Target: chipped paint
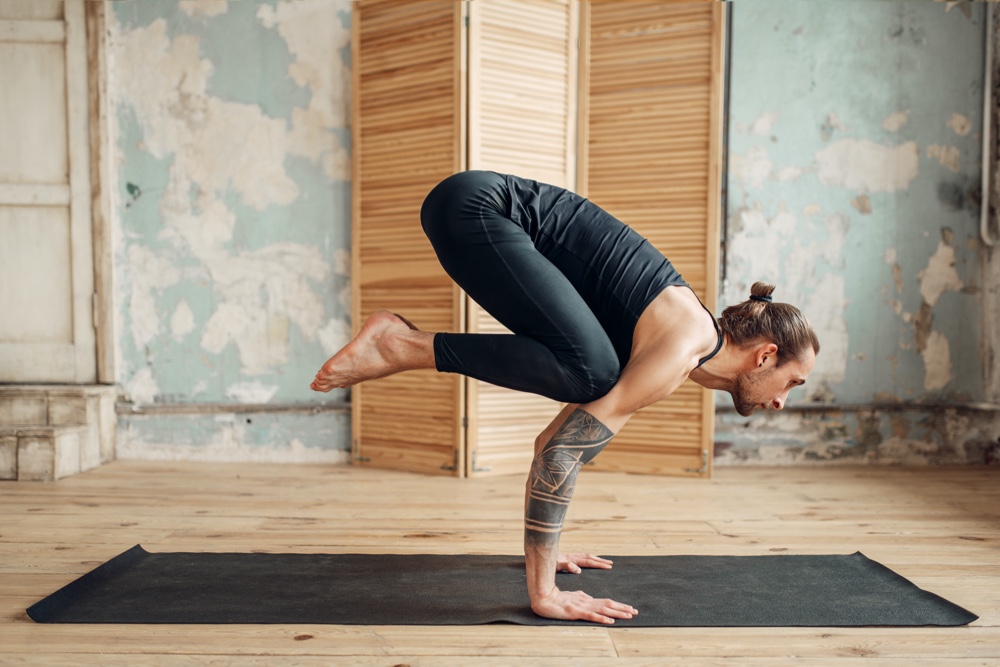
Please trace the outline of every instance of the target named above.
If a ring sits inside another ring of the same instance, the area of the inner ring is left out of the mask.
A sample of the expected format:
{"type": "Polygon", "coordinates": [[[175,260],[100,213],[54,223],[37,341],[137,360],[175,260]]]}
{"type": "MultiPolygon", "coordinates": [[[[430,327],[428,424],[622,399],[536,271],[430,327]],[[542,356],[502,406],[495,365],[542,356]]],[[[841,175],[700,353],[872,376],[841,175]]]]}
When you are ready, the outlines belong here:
{"type": "Polygon", "coordinates": [[[339,464],[349,461],[349,450],[329,448],[328,443],[341,437],[349,428],[349,414],[332,414],[252,415],[224,413],[212,415],[125,416],[118,433],[117,457],[121,459],[168,461],[293,463],[339,464]]]}
{"type": "Polygon", "coordinates": [[[958,113],[953,113],[950,117],[947,123],[947,126],[960,136],[964,136],[968,135],[972,128],[972,124],[969,118],[962,114],[958,113]]]}
{"type": "Polygon", "coordinates": [[[917,178],[919,171],[919,154],[917,142],[911,141],[895,146],[889,146],[866,140],[844,139],[832,143],[815,154],[819,180],[823,185],[843,187],[852,190],[870,192],[893,192],[907,189],[910,183],[917,178]]]}
{"type": "Polygon", "coordinates": [[[223,14],[228,11],[228,4],[227,0],[180,0],[178,4],[179,9],[189,16],[193,17],[197,16],[212,17],[223,14]]]}
{"type": "Polygon", "coordinates": [[[760,136],[770,136],[772,128],[779,118],[779,114],[772,112],[767,112],[762,114],[749,126],[749,133],[760,136]]]}
{"type": "Polygon", "coordinates": [[[948,291],[954,291],[961,290],[964,285],[955,268],[956,260],[955,251],[951,244],[952,240],[952,232],[947,229],[942,229],[942,238],[939,242],[936,252],[929,258],[926,267],[917,274],[920,286],[919,292],[925,303],[932,307],[936,305],[942,294],[948,291]]]}
{"type": "Polygon", "coordinates": [[[961,154],[958,148],[954,146],[944,146],[936,144],[927,145],[926,153],[929,158],[936,159],[940,164],[953,172],[958,173],[961,169],[961,154]]]}
{"type": "MultiPolygon", "coordinates": [[[[345,0],[264,1],[251,3],[164,0],[154,3],[127,1],[115,3],[109,17],[108,69],[118,156],[114,181],[136,184],[122,196],[113,213],[121,245],[116,249],[121,321],[132,341],[117,350],[122,386],[133,403],[299,403],[321,399],[307,389],[316,367],[343,342],[350,325],[348,140],[350,3],[345,0]],[[232,66],[235,51],[246,54],[239,70],[232,66]]],[[[347,430],[321,446],[347,449],[347,430]]],[[[342,399],[347,393],[339,389],[321,400],[342,399]]],[[[205,427],[204,444],[210,447],[211,429],[205,427]]]]}
{"type": "Polygon", "coordinates": [[[947,337],[937,331],[931,331],[928,336],[921,352],[925,368],[924,388],[929,391],[940,389],[946,386],[953,377],[951,366],[949,343],[947,337]]]}
{"type": "Polygon", "coordinates": [[[130,280],[130,306],[131,332],[136,348],[143,349],[160,334],[160,318],[156,303],[163,290],[176,284],[180,278],[180,271],[166,258],[159,256],[147,247],[132,245],[128,251],[127,275],[130,280]]]}
{"type": "Polygon", "coordinates": [[[803,170],[797,167],[787,166],[780,169],[777,174],[777,180],[784,183],[785,182],[794,181],[800,178],[803,174],[803,170]]]}
{"type": "Polygon", "coordinates": [[[899,111],[891,114],[884,119],[882,123],[882,127],[889,132],[898,132],[902,127],[908,123],[909,119],[909,111],[899,111]]]}
{"type": "Polygon", "coordinates": [[[174,312],[171,318],[171,333],[176,340],[180,340],[190,333],[194,330],[194,316],[189,306],[185,300],[181,300],[174,312]]]}
{"type": "Polygon", "coordinates": [[[276,28],[295,58],[288,68],[288,75],[301,86],[307,87],[312,91],[309,106],[293,110],[291,128],[288,138],[290,153],[306,157],[315,163],[321,163],[326,176],[331,179],[349,180],[351,170],[349,153],[330,128],[347,126],[349,67],[339,54],[349,48],[350,32],[339,27],[339,22],[330,20],[331,3],[334,8],[345,8],[345,3],[332,3],[328,0],[299,0],[295,2],[282,2],[276,6],[261,5],[255,16],[265,28],[276,28]]]}
{"type": "Polygon", "coordinates": [[[152,371],[149,367],[143,367],[136,372],[129,380],[125,386],[125,390],[132,400],[138,403],[152,403],[160,392],[152,371]]]}
{"type": "Polygon", "coordinates": [[[982,61],[984,7],[969,3],[969,21],[927,3],[814,2],[804,5],[793,0],[743,0],[733,5],[730,123],[730,151],[738,159],[729,176],[725,275],[721,305],[743,298],[753,280],[775,282],[775,296],[800,306],[817,330],[823,347],[810,382],[790,394],[789,406],[808,404],[809,410],[742,420],[730,412],[727,397],[716,398],[720,412],[716,427],[720,463],[970,462],[997,443],[999,420],[987,412],[952,419],[930,408],[913,408],[902,414],[874,412],[866,405],[958,404],[996,400],[1000,374],[985,370],[991,346],[981,337],[997,327],[984,321],[997,307],[986,302],[991,278],[979,272],[986,258],[977,239],[982,72],[968,63],[982,61]],[[792,28],[812,37],[805,43],[792,28]],[[829,414],[811,411],[830,404],[829,414]]]}
{"type": "Polygon", "coordinates": [[[227,391],[227,397],[240,403],[249,404],[259,404],[268,403],[273,396],[278,391],[279,387],[275,385],[266,385],[257,381],[245,382],[230,385],[227,391]]]}
{"type": "Polygon", "coordinates": [[[754,417],[752,430],[745,427],[745,420],[734,413],[721,413],[717,419],[717,443],[715,458],[717,465],[909,465],[989,463],[995,455],[1000,424],[1000,414],[948,408],[926,411],[869,410],[855,413],[837,411],[794,414],[771,413],[754,417]]]}
{"type": "Polygon", "coordinates": [[[761,187],[770,176],[773,166],[765,149],[759,146],[755,146],[745,155],[734,154],[730,156],[730,167],[734,176],[748,187],[757,188],[761,187]]]}
{"type": "Polygon", "coordinates": [[[872,211],[871,201],[868,195],[862,194],[854,198],[851,202],[852,206],[861,213],[866,215],[871,213],[872,211]]]}

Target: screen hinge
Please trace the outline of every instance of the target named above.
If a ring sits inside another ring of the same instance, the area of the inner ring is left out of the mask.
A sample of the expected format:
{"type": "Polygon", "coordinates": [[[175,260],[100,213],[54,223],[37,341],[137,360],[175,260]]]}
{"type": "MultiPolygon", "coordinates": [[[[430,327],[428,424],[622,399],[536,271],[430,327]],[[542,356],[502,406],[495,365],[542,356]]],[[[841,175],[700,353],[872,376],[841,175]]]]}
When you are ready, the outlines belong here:
{"type": "Polygon", "coordinates": [[[705,474],[708,469],[708,449],[701,449],[702,460],[702,464],[700,469],[690,468],[684,468],[683,471],[687,473],[700,474],[705,474]]]}
{"type": "Polygon", "coordinates": [[[477,456],[478,450],[472,452],[471,457],[471,472],[487,472],[492,471],[492,467],[486,466],[481,467],[477,466],[477,456]]]}
{"type": "Polygon", "coordinates": [[[457,448],[454,451],[454,462],[452,465],[444,464],[440,466],[440,470],[451,471],[456,471],[458,468],[459,452],[457,448]]]}
{"type": "Polygon", "coordinates": [[[351,455],[352,461],[357,462],[365,463],[366,462],[371,462],[371,457],[364,457],[360,455],[360,444],[358,438],[352,438],[352,450],[351,455]]]}

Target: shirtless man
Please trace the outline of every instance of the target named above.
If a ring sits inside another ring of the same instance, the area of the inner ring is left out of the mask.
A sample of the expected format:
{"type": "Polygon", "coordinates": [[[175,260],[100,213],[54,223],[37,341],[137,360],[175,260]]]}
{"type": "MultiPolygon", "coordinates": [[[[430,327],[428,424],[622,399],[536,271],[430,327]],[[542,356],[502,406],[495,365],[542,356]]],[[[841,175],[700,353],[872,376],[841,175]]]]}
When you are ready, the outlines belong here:
{"type": "Polygon", "coordinates": [[[611,561],[589,554],[558,554],[559,535],[580,467],[598,455],[635,412],[670,395],[688,378],[705,387],[729,392],[740,415],[748,416],[758,409],[782,409],[791,389],[807,381],[820,346],[812,327],[795,306],[771,301],[773,286],[755,282],[749,300],[727,308],[717,321],[665,257],[638,234],[589,201],[568,190],[509,175],[474,170],[453,175],[434,187],[421,209],[421,222],[445,270],[475,301],[509,329],[513,335],[434,333],[419,330],[402,317],[383,310],[370,315],[355,338],[323,365],[310,387],[321,393],[416,368],[458,373],[508,388],[540,394],[568,404],[535,441],[535,455],[526,486],[524,545],[531,610],[543,617],[611,624],[639,613],[632,606],[608,599],[595,599],[581,591],[563,591],[555,586],[556,571],[580,572],[581,567],[610,569],[611,561]]]}

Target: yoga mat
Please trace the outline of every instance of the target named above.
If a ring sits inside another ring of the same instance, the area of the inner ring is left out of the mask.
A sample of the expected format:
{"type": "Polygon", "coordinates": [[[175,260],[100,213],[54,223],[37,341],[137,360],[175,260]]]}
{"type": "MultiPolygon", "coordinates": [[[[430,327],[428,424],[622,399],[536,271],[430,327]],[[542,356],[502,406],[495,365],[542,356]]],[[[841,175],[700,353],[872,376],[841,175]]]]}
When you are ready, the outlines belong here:
{"type": "MultiPolygon", "coordinates": [[[[433,555],[193,553],[149,553],[137,545],[30,607],[27,614],[37,622],[90,623],[460,625],[505,622],[529,625],[568,624],[538,617],[531,612],[526,592],[523,556],[433,555]]],[[[564,590],[584,590],[595,597],[607,597],[631,604],[641,612],[632,620],[616,620],[616,626],[865,626],[965,625],[978,616],[919,587],[858,552],[852,555],[700,556],[617,556],[612,570],[585,570],[582,575],[558,574],[557,585],[564,590]]]]}

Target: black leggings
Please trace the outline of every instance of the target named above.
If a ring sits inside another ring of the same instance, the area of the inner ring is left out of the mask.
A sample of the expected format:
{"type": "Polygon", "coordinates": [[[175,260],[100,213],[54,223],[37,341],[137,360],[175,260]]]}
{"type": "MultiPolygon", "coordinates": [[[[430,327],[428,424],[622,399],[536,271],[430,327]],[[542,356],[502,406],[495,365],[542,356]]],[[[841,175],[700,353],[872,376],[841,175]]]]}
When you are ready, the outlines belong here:
{"type": "MultiPolygon", "coordinates": [[[[623,263],[634,249],[648,243],[597,206],[566,190],[490,172],[473,171],[455,174],[434,187],[421,208],[421,223],[445,271],[482,307],[514,334],[437,334],[433,340],[437,371],[458,373],[507,388],[539,394],[561,402],[585,403],[603,396],[614,386],[630,352],[632,332],[643,307],[669,282],[660,274],[635,297],[635,281],[626,278],[624,288],[642,303],[623,304],[613,293],[623,263]],[[605,236],[594,237],[596,228],[605,236]],[[593,257],[580,256],[592,251],[593,257]]],[[[653,263],[667,262],[654,250],[653,263]]]]}

